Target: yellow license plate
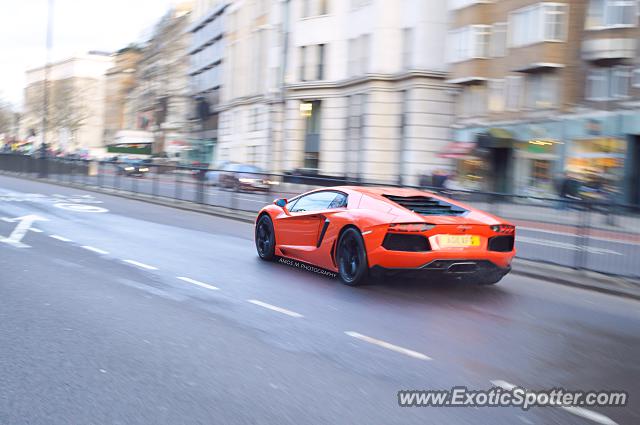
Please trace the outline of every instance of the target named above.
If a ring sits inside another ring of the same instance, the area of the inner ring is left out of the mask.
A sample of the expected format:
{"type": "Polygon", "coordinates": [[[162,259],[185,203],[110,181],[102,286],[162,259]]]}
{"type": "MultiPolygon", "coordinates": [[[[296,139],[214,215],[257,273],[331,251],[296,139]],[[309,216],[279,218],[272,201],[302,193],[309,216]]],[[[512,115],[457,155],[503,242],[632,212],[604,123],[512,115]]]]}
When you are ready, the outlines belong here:
{"type": "Polygon", "coordinates": [[[438,244],[443,248],[454,248],[475,247],[480,246],[480,237],[476,235],[439,235],[438,240],[438,244]]]}

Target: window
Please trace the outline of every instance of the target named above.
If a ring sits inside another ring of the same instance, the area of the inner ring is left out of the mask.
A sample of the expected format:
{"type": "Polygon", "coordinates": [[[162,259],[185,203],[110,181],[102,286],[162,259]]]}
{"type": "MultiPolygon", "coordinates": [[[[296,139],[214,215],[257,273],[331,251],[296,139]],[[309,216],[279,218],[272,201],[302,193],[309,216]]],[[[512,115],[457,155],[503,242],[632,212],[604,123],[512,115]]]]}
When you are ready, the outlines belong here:
{"type": "Polygon", "coordinates": [[[348,76],[356,75],[357,61],[357,57],[356,53],[357,47],[357,38],[353,38],[348,40],[348,76]]]}
{"type": "Polygon", "coordinates": [[[479,3],[490,3],[493,1],[485,0],[449,0],[448,5],[450,10],[454,10],[464,8],[471,5],[479,3]]]}
{"type": "Polygon", "coordinates": [[[585,25],[586,29],[596,29],[617,26],[637,26],[638,3],[637,0],[590,0],[585,25]]]}
{"type": "Polygon", "coordinates": [[[326,54],[326,45],[320,44],[321,45],[303,46],[300,47],[300,67],[299,71],[300,81],[316,81],[314,80],[324,79],[326,54]]]}
{"type": "Polygon", "coordinates": [[[302,197],[286,206],[290,212],[313,212],[329,209],[342,208],[347,206],[347,196],[342,193],[330,191],[320,191],[302,197]]]}
{"type": "Polygon", "coordinates": [[[299,77],[300,81],[305,81],[306,79],[306,74],[305,70],[307,57],[306,59],[306,50],[307,50],[306,46],[301,46],[300,48],[300,52],[299,56],[300,60],[300,68],[299,77]]]}
{"type": "Polygon", "coordinates": [[[489,54],[490,26],[486,25],[473,25],[454,30],[449,33],[449,37],[450,49],[449,47],[450,62],[456,62],[463,61],[475,58],[486,58],[489,54]]]}
{"type": "Polygon", "coordinates": [[[566,39],[567,15],[567,5],[562,3],[539,3],[539,4],[521,9],[511,13],[509,18],[510,38],[510,46],[518,47],[545,41],[563,41],[566,39]]]}
{"type": "Polygon", "coordinates": [[[632,83],[633,87],[638,88],[640,88],[640,68],[636,68],[633,72],[633,78],[632,83]]]}
{"type": "Polygon", "coordinates": [[[590,0],[587,12],[587,15],[585,25],[586,28],[594,28],[603,27],[605,21],[604,17],[606,0],[590,0]]]}
{"type": "Polygon", "coordinates": [[[348,42],[348,76],[357,76],[369,72],[371,43],[369,34],[365,34],[358,37],[350,39],[348,42]]]}
{"type": "Polygon", "coordinates": [[[462,116],[475,116],[484,115],[487,110],[487,91],[485,85],[473,85],[465,87],[461,95],[460,112],[462,116]]]}
{"type": "MultiPolygon", "coordinates": [[[[629,97],[629,92],[632,81],[632,73],[630,67],[624,66],[619,66],[611,68],[598,68],[590,70],[587,77],[586,99],[595,101],[608,100],[613,98],[618,99],[623,99],[629,97]]],[[[634,87],[637,82],[633,81],[634,87]]]]}
{"type": "Polygon", "coordinates": [[[504,111],[505,102],[504,97],[504,80],[490,80],[488,84],[489,96],[488,104],[488,108],[490,112],[500,112],[504,111]]]}
{"type": "Polygon", "coordinates": [[[329,0],[302,0],[302,6],[301,17],[304,18],[316,16],[324,15],[328,13],[329,4],[329,0]]]}
{"type": "Polygon", "coordinates": [[[407,70],[411,68],[412,64],[413,40],[413,28],[404,28],[403,31],[402,61],[403,69],[407,70]]]}
{"type": "Polygon", "coordinates": [[[565,22],[566,16],[565,16],[567,7],[566,4],[543,4],[544,12],[544,18],[545,30],[544,39],[548,41],[562,41],[566,39],[566,26],[565,22]]]}
{"type": "Polygon", "coordinates": [[[587,78],[587,89],[586,98],[589,100],[606,100],[609,96],[609,74],[607,69],[593,69],[589,71],[587,78]]]}
{"type": "Polygon", "coordinates": [[[318,10],[320,15],[324,15],[328,13],[329,0],[318,0],[319,4],[318,10]]]}
{"type": "Polygon", "coordinates": [[[322,80],[324,79],[325,57],[325,44],[321,44],[317,46],[318,53],[317,74],[316,76],[318,80],[322,80]]]}
{"type": "Polygon", "coordinates": [[[532,108],[547,108],[556,106],[558,102],[558,78],[553,73],[541,73],[539,74],[532,74],[526,77],[527,93],[527,107],[532,108]]]}
{"type": "Polygon", "coordinates": [[[258,107],[257,106],[252,108],[251,113],[251,131],[255,131],[259,129],[259,119],[260,111],[258,107]]]}
{"type": "Polygon", "coordinates": [[[631,80],[631,71],[629,67],[621,66],[619,67],[614,67],[612,71],[611,82],[611,93],[612,97],[617,98],[625,98],[629,97],[629,91],[631,80]]]}
{"type": "Polygon", "coordinates": [[[506,54],[506,45],[507,23],[497,23],[492,26],[490,45],[490,57],[504,57],[506,54]]]}
{"type": "Polygon", "coordinates": [[[364,74],[369,72],[370,46],[370,34],[366,34],[361,36],[360,43],[360,74],[364,74]]]}
{"type": "Polygon", "coordinates": [[[521,109],[522,105],[523,91],[523,87],[522,83],[523,77],[519,76],[507,76],[505,83],[505,87],[506,109],[512,111],[516,111],[521,109]]]}

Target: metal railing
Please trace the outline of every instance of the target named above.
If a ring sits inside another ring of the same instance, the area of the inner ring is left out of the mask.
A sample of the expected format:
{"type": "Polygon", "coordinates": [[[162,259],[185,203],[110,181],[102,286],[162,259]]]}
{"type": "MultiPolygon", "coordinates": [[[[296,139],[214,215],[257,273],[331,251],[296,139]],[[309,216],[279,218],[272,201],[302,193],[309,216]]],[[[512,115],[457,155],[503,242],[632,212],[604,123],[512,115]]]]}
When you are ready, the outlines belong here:
{"type": "MultiPolygon", "coordinates": [[[[424,187],[510,221],[518,226],[516,244],[519,258],[626,277],[640,278],[640,208],[636,206],[586,200],[580,201],[509,194],[424,187]]],[[[349,181],[343,178],[304,176],[250,172],[232,172],[167,164],[34,157],[14,154],[0,154],[0,171],[17,175],[45,178],[49,181],[98,188],[103,188],[184,202],[189,202],[247,212],[256,212],[276,198],[289,198],[315,188],[336,185],[376,185],[376,182],[349,181]]]]}

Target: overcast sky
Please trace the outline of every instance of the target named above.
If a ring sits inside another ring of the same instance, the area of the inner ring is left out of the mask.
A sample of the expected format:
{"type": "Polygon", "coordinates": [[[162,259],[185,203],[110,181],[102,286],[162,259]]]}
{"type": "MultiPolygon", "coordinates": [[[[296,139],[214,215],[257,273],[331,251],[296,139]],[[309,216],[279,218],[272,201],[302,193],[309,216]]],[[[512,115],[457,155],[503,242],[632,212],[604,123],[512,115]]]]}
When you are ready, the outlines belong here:
{"type": "MultiPolygon", "coordinates": [[[[54,23],[52,59],[57,60],[91,50],[114,51],[144,37],[158,20],[170,7],[175,2],[171,0],[54,0],[54,23]]],[[[27,69],[43,65],[46,57],[45,43],[46,37],[47,7],[48,0],[22,0],[18,1],[3,1],[0,7],[0,97],[21,107],[25,82],[25,73],[27,69]]]]}

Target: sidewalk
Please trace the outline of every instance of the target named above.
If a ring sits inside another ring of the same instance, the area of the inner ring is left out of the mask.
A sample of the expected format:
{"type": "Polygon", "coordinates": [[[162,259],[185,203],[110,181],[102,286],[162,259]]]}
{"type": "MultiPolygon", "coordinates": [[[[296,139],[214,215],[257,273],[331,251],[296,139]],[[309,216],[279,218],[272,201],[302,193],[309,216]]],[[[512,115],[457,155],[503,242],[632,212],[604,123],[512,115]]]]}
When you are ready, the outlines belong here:
{"type": "Polygon", "coordinates": [[[570,268],[516,258],[512,264],[512,273],[538,279],[565,285],[609,294],[627,298],[635,299],[640,301],[640,281],[631,279],[604,275],[599,273],[591,272],[583,270],[575,270],[570,268]]]}

